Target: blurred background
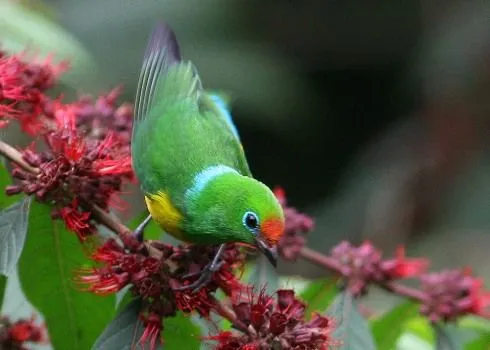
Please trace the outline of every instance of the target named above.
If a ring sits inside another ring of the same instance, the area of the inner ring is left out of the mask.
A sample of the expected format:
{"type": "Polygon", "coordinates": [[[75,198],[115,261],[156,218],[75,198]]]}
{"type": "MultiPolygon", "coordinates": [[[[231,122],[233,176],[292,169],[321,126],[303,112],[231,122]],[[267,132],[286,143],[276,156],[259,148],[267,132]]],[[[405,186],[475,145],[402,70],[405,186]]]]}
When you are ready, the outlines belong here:
{"type": "MultiPolygon", "coordinates": [[[[125,87],[124,100],[133,100],[143,52],[149,32],[157,20],[167,21],[175,30],[185,57],[195,62],[206,88],[221,89],[233,96],[232,111],[255,176],[272,186],[284,186],[291,204],[317,218],[317,229],[309,235],[309,246],[325,252],[344,238],[357,243],[368,238],[390,256],[398,244],[406,244],[408,255],[423,255],[431,258],[434,269],[471,265],[475,273],[490,279],[490,151],[488,142],[490,117],[490,2],[461,0],[338,1],[272,0],[253,1],[203,0],[43,0],[0,0],[0,38],[9,49],[18,50],[26,44],[44,52],[55,52],[57,58],[72,58],[73,70],[63,81],[66,92],[98,94],[122,83],[125,87]]],[[[305,263],[282,265],[282,272],[317,278],[321,272],[305,263]]],[[[136,195],[131,201],[141,210],[142,199],[136,195]]],[[[385,303],[385,294],[376,302],[385,303]]]]}

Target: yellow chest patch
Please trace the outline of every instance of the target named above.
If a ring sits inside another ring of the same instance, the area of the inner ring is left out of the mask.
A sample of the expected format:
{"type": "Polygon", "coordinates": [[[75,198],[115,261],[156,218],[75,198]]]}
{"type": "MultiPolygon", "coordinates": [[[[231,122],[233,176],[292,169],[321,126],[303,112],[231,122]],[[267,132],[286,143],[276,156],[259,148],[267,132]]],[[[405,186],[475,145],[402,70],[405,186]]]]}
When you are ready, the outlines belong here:
{"type": "Polygon", "coordinates": [[[161,226],[164,231],[178,239],[183,240],[183,232],[180,227],[182,220],[182,215],[178,209],[173,205],[170,198],[166,192],[158,192],[155,194],[151,194],[145,197],[147,207],[153,219],[161,226]]]}

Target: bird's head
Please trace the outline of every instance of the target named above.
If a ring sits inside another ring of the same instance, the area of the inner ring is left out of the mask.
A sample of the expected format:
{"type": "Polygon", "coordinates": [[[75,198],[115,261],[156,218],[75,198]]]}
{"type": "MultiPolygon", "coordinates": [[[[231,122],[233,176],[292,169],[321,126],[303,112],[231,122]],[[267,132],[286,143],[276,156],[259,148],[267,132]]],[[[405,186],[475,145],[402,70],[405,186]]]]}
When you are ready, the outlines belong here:
{"type": "Polygon", "coordinates": [[[253,245],[262,251],[275,267],[277,263],[276,246],[283,234],[285,223],[283,209],[272,191],[264,184],[255,179],[234,174],[226,174],[211,182],[206,190],[204,190],[199,201],[201,205],[201,230],[212,232],[214,237],[219,237],[220,242],[241,242],[253,245]]]}

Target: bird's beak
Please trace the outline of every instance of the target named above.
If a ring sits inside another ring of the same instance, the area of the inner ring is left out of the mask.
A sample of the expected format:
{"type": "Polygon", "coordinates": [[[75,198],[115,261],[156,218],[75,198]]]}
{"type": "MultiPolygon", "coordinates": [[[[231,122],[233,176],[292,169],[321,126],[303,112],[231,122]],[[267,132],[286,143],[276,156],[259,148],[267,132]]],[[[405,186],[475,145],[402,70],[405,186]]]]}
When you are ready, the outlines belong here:
{"type": "Polygon", "coordinates": [[[277,250],[273,248],[271,248],[261,239],[257,237],[256,240],[257,247],[262,251],[269,261],[274,267],[277,267],[277,250]]]}

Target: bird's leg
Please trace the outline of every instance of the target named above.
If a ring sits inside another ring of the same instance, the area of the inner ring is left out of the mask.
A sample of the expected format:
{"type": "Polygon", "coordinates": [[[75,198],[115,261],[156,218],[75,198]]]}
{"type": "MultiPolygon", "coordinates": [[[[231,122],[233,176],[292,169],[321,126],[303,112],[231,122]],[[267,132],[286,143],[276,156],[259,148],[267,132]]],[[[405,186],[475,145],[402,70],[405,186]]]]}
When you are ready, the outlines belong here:
{"type": "Polygon", "coordinates": [[[144,221],[140,223],[132,234],[132,236],[136,238],[139,242],[142,242],[143,240],[143,235],[145,227],[148,225],[152,218],[152,217],[153,216],[149,215],[143,220],[144,221]]]}
{"type": "Polygon", "coordinates": [[[200,274],[201,276],[197,280],[189,285],[181,286],[173,289],[179,291],[189,289],[193,289],[193,293],[196,293],[203,287],[208,283],[214,273],[219,270],[222,265],[219,260],[225,248],[226,244],[221,244],[218,249],[218,250],[213,258],[213,260],[200,271],[198,273],[194,273],[183,276],[186,278],[191,277],[200,274]]]}

